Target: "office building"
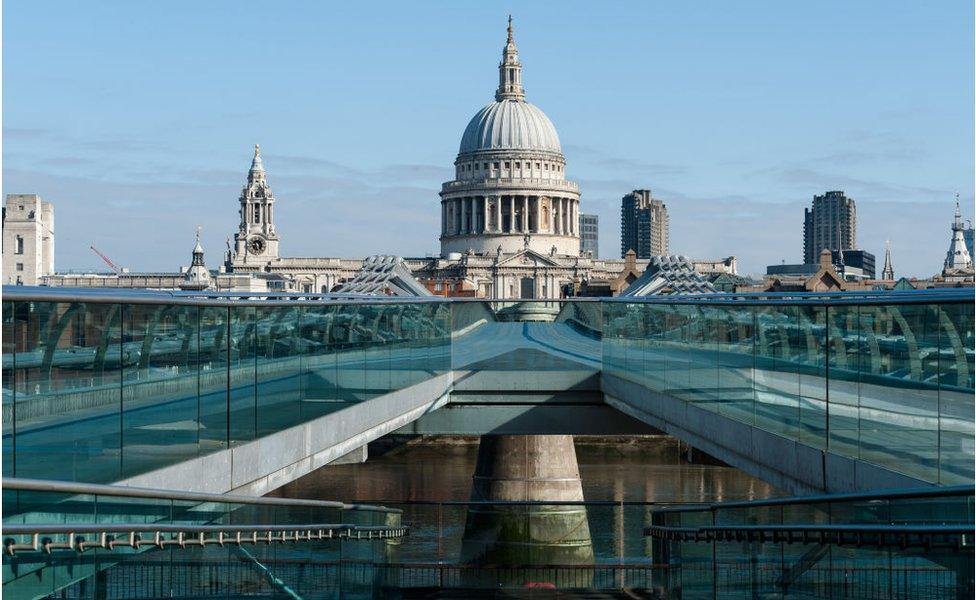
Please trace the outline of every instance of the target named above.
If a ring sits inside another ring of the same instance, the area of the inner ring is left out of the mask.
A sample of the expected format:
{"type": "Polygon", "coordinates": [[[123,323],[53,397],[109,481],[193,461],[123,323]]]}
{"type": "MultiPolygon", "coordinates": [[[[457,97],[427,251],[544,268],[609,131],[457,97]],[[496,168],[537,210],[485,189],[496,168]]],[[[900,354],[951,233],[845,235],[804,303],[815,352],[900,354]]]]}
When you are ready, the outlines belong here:
{"type": "Polygon", "coordinates": [[[669,222],[666,204],[661,201],[653,198],[650,189],[633,190],[622,198],[621,211],[621,257],[625,256],[628,250],[634,249],[638,259],[648,259],[653,256],[667,255],[669,251],[669,222]]]}
{"type": "Polygon", "coordinates": [[[599,258],[598,244],[599,238],[599,217],[596,215],[584,214],[580,214],[581,251],[581,255],[593,258],[599,258]]]}
{"type": "Polygon", "coordinates": [[[845,280],[874,279],[876,274],[876,257],[871,253],[864,250],[844,250],[842,251],[832,251],[832,257],[837,273],[841,275],[845,280]]]}

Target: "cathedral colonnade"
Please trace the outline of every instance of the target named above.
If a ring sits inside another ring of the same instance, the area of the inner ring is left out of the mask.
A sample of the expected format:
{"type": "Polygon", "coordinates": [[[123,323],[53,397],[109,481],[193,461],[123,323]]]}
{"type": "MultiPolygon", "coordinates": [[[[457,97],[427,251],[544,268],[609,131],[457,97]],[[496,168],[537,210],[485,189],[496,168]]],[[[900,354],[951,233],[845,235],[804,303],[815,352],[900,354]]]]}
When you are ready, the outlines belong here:
{"type": "Polygon", "coordinates": [[[499,195],[475,195],[446,198],[442,200],[442,237],[498,233],[509,234],[540,234],[578,236],[579,208],[579,198],[538,194],[503,194],[499,195]]]}

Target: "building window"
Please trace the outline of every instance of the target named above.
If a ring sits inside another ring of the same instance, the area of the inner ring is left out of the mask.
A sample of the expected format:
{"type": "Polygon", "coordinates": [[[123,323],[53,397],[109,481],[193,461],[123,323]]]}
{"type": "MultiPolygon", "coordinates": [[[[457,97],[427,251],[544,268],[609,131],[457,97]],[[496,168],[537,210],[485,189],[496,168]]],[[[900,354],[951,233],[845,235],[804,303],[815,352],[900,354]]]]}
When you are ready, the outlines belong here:
{"type": "Polygon", "coordinates": [[[493,165],[493,167],[495,170],[499,169],[499,162],[494,162],[493,165]]]}
{"type": "Polygon", "coordinates": [[[18,234],[15,239],[15,254],[21,255],[24,254],[24,238],[18,234]]]}
{"type": "Polygon", "coordinates": [[[516,162],[515,165],[515,169],[520,169],[521,167],[521,166],[520,162],[516,162]]]}
{"type": "MultiPolygon", "coordinates": [[[[484,170],[488,170],[489,168],[489,163],[485,162],[484,164],[483,162],[483,168],[484,170]]],[[[496,166],[497,168],[497,165],[496,166]]]]}
{"type": "Polygon", "coordinates": [[[260,206],[256,204],[253,207],[253,220],[256,224],[261,222],[260,213],[260,206]]]}
{"type": "Polygon", "coordinates": [[[510,162],[506,161],[504,164],[504,168],[506,169],[510,169],[510,162]]]}
{"type": "Polygon", "coordinates": [[[541,164],[537,162],[536,165],[536,170],[541,170],[541,164]]]}
{"type": "Polygon", "coordinates": [[[549,164],[547,163],[545,163],[544,168],[544,170],[548,171],[549,169],[549,164]]]}
{"type": "Polygon", "coordinates": [[[20,271],[20,272],[24,271],[24,263],[16,263],[16,271],[20,271]]]}
{"type": "Polygon", "coordinates": [[[480,165],[477,163],[475,163],[474,167],[476,171],[480,169],[480,165]]]}

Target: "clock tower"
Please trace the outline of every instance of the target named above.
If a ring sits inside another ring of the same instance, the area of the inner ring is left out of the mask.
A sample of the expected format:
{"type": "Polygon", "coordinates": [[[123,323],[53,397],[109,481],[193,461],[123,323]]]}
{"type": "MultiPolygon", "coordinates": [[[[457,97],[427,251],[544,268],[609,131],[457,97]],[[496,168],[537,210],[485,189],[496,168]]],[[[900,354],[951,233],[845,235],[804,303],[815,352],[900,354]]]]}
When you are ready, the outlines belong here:
{"type": "Polygon", "coordinates": [[[255,145],[253,158],[246,184],[240,196],[240,217],[239,230],[234,234],[235,245],[232,263],[236,266],[255,266],[279,258],[279,239],[274,222],[274,196],[267,182],[259,146],[255,145]]]}

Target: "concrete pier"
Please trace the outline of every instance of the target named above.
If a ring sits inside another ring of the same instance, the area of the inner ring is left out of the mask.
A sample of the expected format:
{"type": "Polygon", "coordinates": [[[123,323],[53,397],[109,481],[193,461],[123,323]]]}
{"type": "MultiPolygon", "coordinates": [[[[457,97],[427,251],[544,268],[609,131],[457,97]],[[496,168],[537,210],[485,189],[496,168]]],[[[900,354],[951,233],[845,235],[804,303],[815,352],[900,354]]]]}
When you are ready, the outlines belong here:
{"type": "MultiPolygon", "coordinates": [[[[559,505],[558,502],[578,502],[584,500],[572,435],[495,435],[481,438],[472,485],[471,501],[551,501],[558,504],[547,505],[515,506],[503,504],[471,506],[468,510],[461,555],[464,564],[517,565],[523,566],[593,564],[594,557],[585,506],[559,505]]],[[[536,579],[545,575],[541,568],[538,575],[523,570],[521,576],[536,579]]],[[[526,582],[512,581],[506,583],[519,585],[526,582]]]]}

